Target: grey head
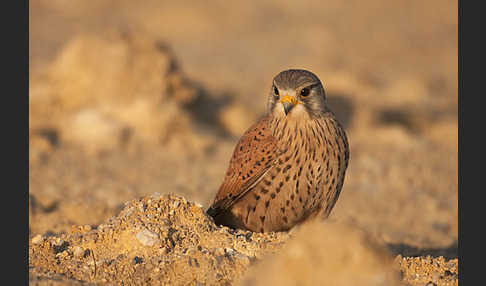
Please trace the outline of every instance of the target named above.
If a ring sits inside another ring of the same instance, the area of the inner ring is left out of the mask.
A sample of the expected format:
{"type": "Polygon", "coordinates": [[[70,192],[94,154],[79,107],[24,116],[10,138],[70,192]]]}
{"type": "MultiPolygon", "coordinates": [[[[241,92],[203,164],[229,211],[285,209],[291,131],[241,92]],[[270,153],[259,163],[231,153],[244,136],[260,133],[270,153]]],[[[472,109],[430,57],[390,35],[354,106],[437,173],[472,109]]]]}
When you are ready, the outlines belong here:
{"type": "MultiPolygon", "coordinates": [[[[326,100],[325,92],[321,82],[315,74],[309,71],[301,69],[290,69],[281,72],[274,77],[268,100],[267,108],[269,113],[277,114],[283,114],[286,116],[290,116],[295,106],[301,105],[305,108],[299,108],[299,110],[304,110],[312,118],[319,116],[328,111],[326,100]],[[278,108],[284,111],[282,112],[278,112],[278,108]]],[[[295,113],[300,112],[295,107],[295,113]]]]}

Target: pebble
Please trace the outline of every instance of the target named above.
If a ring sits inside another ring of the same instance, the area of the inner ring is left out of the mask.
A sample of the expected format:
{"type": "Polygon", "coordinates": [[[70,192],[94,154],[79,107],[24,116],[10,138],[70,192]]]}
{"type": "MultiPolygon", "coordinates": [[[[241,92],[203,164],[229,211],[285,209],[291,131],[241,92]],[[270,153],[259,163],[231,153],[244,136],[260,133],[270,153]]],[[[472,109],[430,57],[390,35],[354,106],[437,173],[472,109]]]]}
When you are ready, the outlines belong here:
{"type": "Polygon", "coordinates": [[[431,276],[432,276],[432,281],[434,282],[438,282],[440,278],[440,272],[438,271],[434,271],[431,276]]]}
{"type": "Polygon", "coordinates": [[[139,202],[137,205],[140,212],[145,212],[146,208],[146,206],[143,202],[139,202]]]}
{"type": "Polygon", "coordinates": [[[64,243],[64,239],[63,241],[62,239],[58,237],[59,238],[57,238],[53,241],[53,245],[56,246],[60,246],[64,243]]]}
{"type": "Polygon", "coordinates": [[[32,238],[31,242],[34,244],[39,244],[43,242],[44,241],[44,237],[41,235],[40,234],[36,235],[36,236],[32,238]]]}
{"type": "Polygon", "coordinates": [[[159,235],[147,229],[145,229],[137,233],[136,237],[141,244],[147,246],[152,246],[156,243],[159,242],[159,235]]]}
{"type": "Polygon", "coordinates": [[[452,268],[456,267],[457,263],[454,261],[450,261],[448,262],[444,265],[448,268],[452,268]]]}
{"type": "Polygon", "coordinates": [[[62,252],[56,254],[55,257],[64,258],[68,257],[69,256],[69,252],[66,250],[62,252]]]}
{"type": "Polygon", "coordinates": [[[163,255],[168,253],[166,252],[168,252],[166,247],[161,247],[160,249],[159,247],[158,253],[159,251],[159,255],[163,255]]]}
{"type": "Polygon", "coordinates": [[[73,249],[73,253],[76,258],[80,258],[84,256],[84,249],[78,246],[75,246],[73,249]]]}
{"type": "Polygon", "coordinates": [[[161,197],[161,194],[158,192],[154,192],[151,196],[153,197],[151,198],[158,199],[161,197]]]}
{"type": "Polygon", "coordinates": [[[135,264],[139,264],[143,262],[143,258],[141,257],[136,256],[132,259],[132,263],[135,264]]]}

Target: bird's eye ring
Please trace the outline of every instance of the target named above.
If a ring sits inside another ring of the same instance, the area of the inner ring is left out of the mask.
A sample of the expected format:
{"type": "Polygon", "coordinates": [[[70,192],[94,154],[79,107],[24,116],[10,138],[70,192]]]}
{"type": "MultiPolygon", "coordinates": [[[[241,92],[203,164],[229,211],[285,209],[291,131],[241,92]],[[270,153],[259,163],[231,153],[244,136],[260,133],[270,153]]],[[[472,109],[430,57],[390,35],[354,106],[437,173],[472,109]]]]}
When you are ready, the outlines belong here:
{"type": "Polygon", "coordinates": [[[275,95],[278,96],[279,96],[279,92],[276,86],[273,87],[274,91],[273,89],[275,95]]]}
{"type": "Polygon", "coordinates": [[[308,88],[303,88],[300,93],[301,96],[303,97],[307,97],[310,93],[310,89],[308,88]]]}

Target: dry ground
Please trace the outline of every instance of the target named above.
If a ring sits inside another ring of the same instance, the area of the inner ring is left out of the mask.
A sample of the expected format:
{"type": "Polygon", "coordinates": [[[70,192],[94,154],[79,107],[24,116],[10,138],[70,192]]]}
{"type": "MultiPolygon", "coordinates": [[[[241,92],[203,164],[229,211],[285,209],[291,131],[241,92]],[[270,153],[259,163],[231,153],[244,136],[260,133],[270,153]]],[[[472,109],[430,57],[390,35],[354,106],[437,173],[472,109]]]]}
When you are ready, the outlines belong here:
{"type": "Polygon", "coordinates": [[[315,1],[242,1],[229,4],[224,1],[143,1],[86,1],[30,0],[30,61],[29,276],[31,285],[153,284],[196,285],[297,285],[449,285],[458,285],[457,254],[457,1],[315,1]],[[305,68],[317,73],[325,86],[329,103],[346,128],[350,144],[350,162],[342,193],[328,221],[309,223],[289,233],[257,234],[216,227],[204,213],[223,178],[234,144],[245,129],[263,114],[272,76],[286,68],[305,68]]]}

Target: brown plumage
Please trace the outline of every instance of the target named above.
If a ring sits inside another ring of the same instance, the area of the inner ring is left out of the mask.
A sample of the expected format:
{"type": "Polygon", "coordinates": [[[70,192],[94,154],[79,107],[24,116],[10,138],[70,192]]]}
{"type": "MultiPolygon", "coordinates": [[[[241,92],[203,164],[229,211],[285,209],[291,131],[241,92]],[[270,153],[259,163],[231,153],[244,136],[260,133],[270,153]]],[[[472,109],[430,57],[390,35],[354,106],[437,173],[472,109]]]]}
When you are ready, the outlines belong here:
{"type": "Polygon", "coordinates": [[[326,104],[325,92],[319,79],[311,72],[304,70],[287,70],[278,74],[274,79],[268,102],[268,111],[266,116],[248,129],[240,139],[235,148],[225,177],[211,207],[207,211],[214,219],[216,224],[258,232],[285,231],[306,220],[318,216],[327,219],[338,198],[343,184],[349,157],[349,150],[346,133],[326,104]]]}

